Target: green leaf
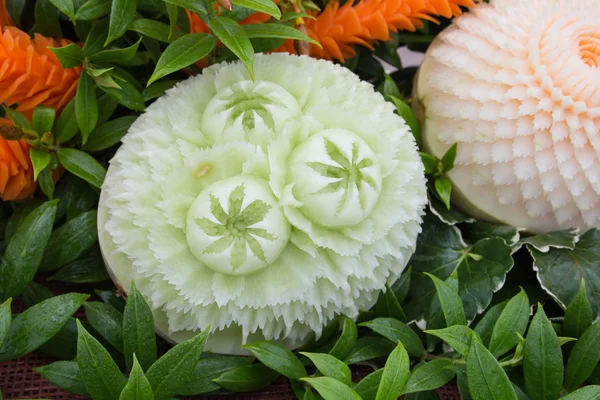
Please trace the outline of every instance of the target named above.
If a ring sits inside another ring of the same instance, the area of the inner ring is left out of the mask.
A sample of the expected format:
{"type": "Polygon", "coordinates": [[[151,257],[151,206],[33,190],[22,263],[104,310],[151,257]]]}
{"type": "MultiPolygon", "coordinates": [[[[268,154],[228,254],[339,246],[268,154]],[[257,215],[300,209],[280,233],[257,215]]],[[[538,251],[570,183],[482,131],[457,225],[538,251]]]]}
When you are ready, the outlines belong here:
{"type": "Polygon", "coordinates": [[[223,17],[215,17],[210,20],[208,25],[212,32],[220,39],[222,43],[238,57],[246,68],[252,80],[254,78],[253,66],[254,58],[254,50],[252,44],[241,26],[233,20],[223,17]]]}
{"type": "Polygon", "coordinates": [[[254,357],[241,357],[213,355],[205,353],[194,369],[187,382],[177,390],[178,394],[184,396],[190,396],[203,394],[212,392],[220,389],[221,387],[212,381],[225,372],[232,370],[237,367],[250,364],[254,361],[254,357]]]}
{"type": "Polygon", "coordinates": [[[104,43],[107,37],[109,19],[101,19],[95,23],[87,36],[82,50],[86,56],[92,55],[102,50],[104,46],[104,43]]]}
{"type": "Polygon", "coordinates": [[[25,288],[22,294],[24,303],[26,309],[32,306],[50,298],[54,297],[54,293],[49,289],[45,286],[33,281],[25,288]]]}
{"type": "Polygon", "coordinates": [[[29,154],[34,170],[34,181],[37,181],[39,175],[41,171],[45,169],[49,164],[51,159],[50,155],[47,151],[39,149],[32,147],[30,150],[29,154]]]}
{"type": "Polygon", "coordinates": [[[98,193],[85,181],[76,177],[70,173],[64,175],[59,182],[56,189],[56,197],[60,200],[56,214],[56,220],[60,220],[66,215],[68,221],[84,212],[88,211],[98,204],[98,193]]]}
{"type": "Polygon", "coordinates": [[[44,252],[50,238],[57,208],[57,201],[53,200],[42,204],[29,213],[25,219],[19,225],[9,241],[0,266],[0,301],[19,295],[33,279],[41,263],[44,252]]]}
{"type": "Polygon", "coordinates": [[[80,77],[75,98],[75,114],[79,128],[81,132],[83,144],[85,143],[89,134],[96,126],[98,117],[98,106],[95,91],[95,87],[93,79],[86,73],[82,73],[80,77]]]}
{"type": "Polygon", "coordinates": [[[391,289],[394,293],[399,304],[405,300],[409,290],[410,284],[410,280],[412,269],[413,268],[409,266],[402,274],[398,280],[391,286],[391,289]]]}
{"type": "Polygon", "coordinates": [[[460,325],[466,325],[467,323],[462,302],[457,292],[445,282],[433,275],[428,273],[424,273],[431,278],[436,288],[437,296],[439,300],[447,326],[460,325]]]}
{"type": "Polygon", "coordinates": [[[8,333],[0,349],[0,361],[5,361],[23,356],[35,350],[45,343],[60,331],[70,318],[81,306],[90,295],[71,293],[51,298],[33,306],[22,313],[17,315],[13,320],[8,333]]]}
{"type": "Polygon", "coordinates": [[[3,105],[3,108],[7,117],[13,122],[15,126],[24,130],[28,130],[32,128],[27,118],[17,111],[7,106],[3,105]]]}
{"type": "Polygon", "coordinates": [[[471,329],[464,325],[455,325],[453,326],[436,330],[427,330],[424,332],[439,338],[448,344],[455,351],[464,356],[468,356],[470,349],[472,340],[479,337],[471,329]]]}
{"type": "Polygon", "coordinates": [[[278,20],[281,16],[281,12],[279,8],[273,1],[269,0],[231,0],[232,4],[256,11],[264,13],[270,15],[278,20]]]}
{"type": "Polygon", "coordinates": [[[517,395],[508,377],[503,369],[495,358],[481,343],[474,341],[471,346],[469,354],[467,358],[467,371],[466,375],[470,394],[473,400],[488,400],[492,399],[497,400],[517,400],[517,395]]]}
{"type": "Polygon", "coordinates": [[[526,387],[528,396],[533,400],[553,400],[559,397],[563,381],[563,360],[559,342],[556,334],[549,320],[546,316],[542,307],[538,304],[538,309],[534,317],[531,322],[525,341],[523,360],[523,367],[526,387]]]}
{"type": "Polygon", "coordinates": [[[52,177],[52,173],[48,167],[40,172],[39,179],[39,185],[44,194],[49,198],[47,199],[53,199],[54,195],[54,182],[52,177]]]}
{"type": "Polygon", "coordinates": [[[365,362],[376,358],[388,356],[394,348],[394,344],[388,340],[378,336],[366,336],[358,339],[353,347],[343,360],[348,365],[365,362]]]}
{"type": "Polygon", "coordinates": [[[98,333],[120,352],[123,352],[123,329],[122,324],[123,318],[123,314],[111,306],[101,302],[88,302],[84,304],[86,316],[89,323],[98,333]]]}
{"type": "Polygon", "coordinates": [[[121,392],[126,384],[126,380],[115,363],[107,350],[92,336],[88,333],[82,325],[77,319],[78,333],[78,346],[77,361],[80,372],[80,376],[84,383],[88,392],[94,400],[118,400],[121,392]]]}
{"type": "Polygon", "coordinates": [[[175,86],[180,81],[176,80],[167,80],[163,81],[156,82],[149,86],[145,88],[142,92],[142,96],[144,97],[144,101],[148,101],[162,96],[168,90],[175,86]]]}
{"type": "Polygon", "coordinates": [[[573,300],[580,288],[581,280],[584,279],[594,320],[600,316],[600,279],[597,273],[597,266],[600,261],[600,230],[595,228],[586,232],[580,239],[575,249],[571,250],[567,248],[551,248],[545,253],[528,246],[528,250],[534,259],[534,268],[537,272],[538,279],[542,285],[543,289],[549,293],[563,308],[573,300]],[[565,279],[568,275],[569,279],[565,279]]]}
{"type": "Polygon", "coordinates": [[[479,321],[474,330],[479,336],[481,339],[483,344],[487,347],[489,344],[496,322],[502,313],[508,301],[505,301],[495,305],[488,310],[480,321],[479,321]]]}
{"type": "Polygon", "coordinates": [[[109,14],[111,10],[111,6],[112,2],[109,0],[87,0],[77,11],[75,14],[75,20],[93,20],[105,16],[109,14]]]}
{"type": "Polygon", "coordinates": [[[342,331],[341,335],[337,341],[334,346],[329,352],[329,354],[341,360],[344,359],[357,342],[358,335],[357,328],[355,322],[348,318],[344,316],[341,320],[342,326],[342,331]]]}
{"type": "Polygon", "coordinates": [[[165,0],[165,2],[176,5],[200,15],[207,15],[207,10],[203,2],[196,0],[165,0]]]}
{"type": "Polygon", "coordinates": [[[324,375],[338,380],[347,385],[352,385],[352,375],[349,367],[345,363],[330,355],[326,354],[301,352],[301,354],[309,358],[320,372],[324,375]]]}
{"type": "Polygon", "coordinates": [[[138,117],[133,116],[123,117],[112,120],[98,127],[91,133],[87,143],[82,148],[82,150],[89,151],[91,152],[104,150],[118,143],[127,132],[129,128],[138,117]]]}
{"type": "Polygon", "coordinates": [[[147,37],[167,43],[171,43],[185,35],[184,33],[176,29],[175,28],[172,32],[168,24],[149,19],[140,18],[135,20],[128,28],[129,29],[147,37]]]}
{"type": "Polygon", "coordinates": [[[596,322],[584,332],[571,351],[567,364],[565,375],[565,382],[564,387],[569,392],[578,388],[592,373],[600,361],[600,322],[596,322]]]}
{"type": "Polygon", "coordinates": [[[187,382],[189,376],[192,372],[202,356],[202,351],[208,335],[208,329],[192,338],[177,345],[170,350],[149,368],[146,375],[152,387],[156,400],[167,400],[171,398],[183,384],[187,382]]]}
{"type": "Polygon", "coordinates": [[[15,23],[17,27],[21,27],[22,14],[26,4],[26,0],[10,0],[12,1],[5,2],[5,6],[6,10],[11,17],[11,18],[15,23]]]}
{"type": "Polygon", "coordinates": [[[133,366],[127,383],[120,396],[119,400],[154,400],[154,395],[151,386],[134,354],[133,359],[133,366]]]}
{"type": "Polygon", "coordinates": [[[96,225],[97,211],[93,210],[81,214],[67,222],[53,232],[49,239],[42,263],[39,268],[42,272],[57,269],[76,260],[97,241],[97,229],[96,225]]]}
{"type": "Polygon", "coordinates": [[[404,393],[412,393],[436,389],[450,382],[455,376],[454,366],[451,359],[436,359],[417,366],[413,371],[406,385],[404,393]]]}
{"type": "Polygon", "coordinates": [[[116,88],[104,86],[99,87],[104,91],[119,102],[119,103],[128,108],[135,111],[143,111],[145,107],[144,101],[139,88],[135,85],[139,85],[136,79],[132,77],[123,70],[116,70],[111,73],[113,78],[117,78],[120,88],[116,88]]]}
{"type": "Polygon", "coordinates": [[[399,341],[403,344],[409,354],[415,357],[422,357],[425,351],[421,340],[414,330],[401,321],[390,318],[377,318],[373,320],[359,324],[360,326],[364,326],[385,337],[395,343],[399,341]]]}
{"type": "Polygon", "coordinates": [[[499,290],[504,284],[507,272],[513,267],[514,261],[511,255],[512,249],[504,240],[497,238],[479,240],[472,246],[465,245],[459,232],[455,227],[446,225],[433,215],[429,214],[425,217],[423,229],[417,240],[417,249],[410,262],[412,268],[411,285],[408,296],[412,299],[403,306],[409,320],[422,320],[428,313],[431,302],[436,293],[435,286],[425,273],[432,273],[441,280],[445,280],[456,271],[458,276],[458,292],[463,305],[466,318],[470,320],[489,306],[494,292],[499,290]]]}
{"type": "Polygon", "coordinates": [[[155,70],[152,76],[148,81],[148,85],[161,78],[171,73],[186,67],[207,56],[212,50],[216,44],[213,36],[202,33],[195,33],[186,35],[176,40],[167,47],[161,56],[158,62],[155,70]]]}
{"type": "Polygon", "coordinates": [[[469,233],[470,238],[475,242],[483,239],[500,238],[504,240],[509,246],[514,246],[518,243],[520,236],[518,229],[511,226],[494,224],[482,221],[476,221],[471,223],[466,227],[469,233]]]}
{"type": "Polygon", "coordinates": [[[75,67],[81,64],[85,56],[81,48],[76,43],[72,43],[68,45],[60,48],[48,47],[52,52],[56,55],[60,62],[62,67],[66,69],[75,67]]]}
{"type": "Polygon", "coordinates": [[[69,318],[57,334],[41,346],[36,350],[52,357],[63,360],[75,360],[77,353],[77,327],[75,318],[69,318]]]}
{"type": "Polygon", "coordinates": [[[225,372],[213,380],[216,384],[225,389],[234,392],[248,392],[262,389],[272,384],[281,375],[273,370],[262,364],[253,364],[251,365],[243,365],[225,372]]]}
{"type": "Polygon", "coordinates": [[[421,127],[411,107],[399,98],[389,96],[390,100],[395,104],[398,113],[410,128],[413,134],[418,146],[421,142],[421,127]]]}
{"type": "Polygon", "coordinates": [[[95,62],[110,63],[119,63],[127,61],[133,58],[135,55],[141,42],[141,37],[137,42],[130,46],[125,48],[120,48],[104,50],[97,53],[89,57],[90,60],[95,62]]]}
{"type": "Polygon", "coordinates": [[[574,392],[567,395],[561,398],[561,400],[600,400],[600,386],[595,385],[593,386],[589,386],[579,389],[574,392]]]}
{"type": "Polygon", "coordinates": [[[377,303],[375,308],[377,317],[386,317],[395,318],[403,322],[406,322],[406,317],[402,308],[394,292],[386,285],[386,290],[380,293],[377,303]]]}
{"type": "Polygon", "coordinates": [[[290,351],[280,345],[266,341],[262,341],[243,346],[243,348],[251,352],[257,359],[270,368],[291,379],[299,379],[308,375],[301,361],[290,351]]]}
{"type": "Polygon", "coordinates": [[[488,347],[490,351],[496,357],[503,355],[516,346],[519,341],[519,335],[524,335],[529,321],[530,312],[529,305],[529,300],[525,291],[521,288],[519,294],[510,299],[504,308],[495,325],[492,333],[490,342],[488,347]]]}
{"type": "Polygon", "coordinates": [[[89,393],[88,393],[84,383],[79,376],[79,368],[77,362],[73,361],[58,361],[51,364],[33,369],[36,373],[41,375],[53,385],[70,393],[76,394],[89,397],[89,393]]]}
{"type": "Polygon", "coordinates": [[[66,170],[83,179],[99,189],[103,182],[106,172],[105,168],[96,161],[93,157],[82,151],[68,148],[61,148],[57,153],[60,162],[66,170]]]}
{"type": "Polygon", "coordinates": [[[32,210],[44,203],[41,199],[32,199],[34,200],[21,204],[15,205],[15,209],[9,218],[5,228],[4,239],[7,243],[10,240],[18,228],[29,214],[32,210]]]}
{"type": "MultiPolygon", "coordinates": [[[[95,290],[94,292],[101,298],[103,302],[109,304],[118,310],[122,312],[124,311],[126,304],[122,298],[118,297],[115,290],[95,290]]],[[[127,322],[124,318],[123,325],[126,326],[127,322]]],[[[124,337],[128,335],[124,331],[124,337]]]]}
{"type": "Polygon", "coordinates": [[[74,18],[74,5],[73,0],[50,0],[51,3],[59,10],[66,15],[69,19],[73,20],[74,18]]]}
{"type": "Polygon", "coordinates": [[[78,260],[71,263],[62,268],[55,274],[48,278],[49,281],[58,281],[74,283],[91,283],[102,282],[110,279],[105,267],[103,259],[99,257],[92,257],[78,260]]]}
{"type": "Polygon", "coordinates": [[[384,76],[384,80],[378,90],[383,94],[385,98],[392,97],[397,98],[401,98],[402,94],[399,89],[395,82],[390,75],[386,74],[384,76]]]}
{"type": "Polygon", "coordinates": [[[442,172],[447,172],[453,169],[456,156],[457,152],[457,143],[455,143],[448,149],[444,155],[441,160],[442,162],[443,168],[442,172]]]}
{"type": "Polygon", "coordinates": [[[566,230],[556,231],[523,238],[519,241],[519,245],[528,245],[528,249],[532,247],[543,253],[547,253],[551,248],[560,249],[565,249],[574,250],[580,238],[577,229],[570,229],[566,230]]]}
{"type": "Polygon", "coordinates": [[[243,25],[243,29],[249,39],[262,38],[271,38],[290,39],[309,42],[321,47],[321,44],[300,31],[290,26],[276,23],[264,23],[260,24],[251,24],[243,25]]]}
{"type": "Polygon", "coordinates": [[[391,353],[386,362],[378,390],[377,391],[376,400],[395,400],[403,393],[410,376],[410,367],[408,354],[401,342],[399,342],[395,350],[391,353]]]}
{"type": "Polygon", "coordinates": [[[157,350],[153,316],[150,308],[132,281],[132,283],[123,316],[123,332],[125,361],[130,370],[133,365],[133,354],[137,356],[143,370],[147,371],[157,358],[157,350]]]}
{"type": "Polygon", "coordinates": [[[0,304],[0,349],[8,333],[10,325],[12,320],[11,307],[12,298],[8,298],[3,304],[0,304]]]}
{"type": "Polygon", "coordinates": [[[564,322],[562,326],[562,333],[567,336],[579,338],[588,327],[591,326],[593,319],[592,310],[587,295],[585,281],[582,277],[578,292],[569,304],[566,309],[564,318],[564,322]]]}
{"type": "Polygon", "coordinates": [[[422,152],[418,152],[425,168],[425,173],[431,175],[435,174],[438,170],[438,166],[439,160],[436,158],[428,154],[422,152]]]}
{"type": "Polygon", "coordinates": [[[436,192],[448,210],[450,209],[450,198],[451,194],[452,186],[448,178],[444,177],[437,177],[434,182],[436,192]]]}
{"type": "Polygon", "coordinates": [[[375,371],[371,373],[364,378],[353,387],[357,394],[364,400],[375,400],[377,391],[383,374],[384,368],[375,371]]]}
{"type": "Polygon", "coordinates": [[[302,378],[302,380],[311,386],[322,396],[324,400],[361,400],[360,396],[351,388],[343,383],[333,378],[327,377],[318,377],[314,378],[302,378]]]}
{"type": "Polygon", "coordinates": [[[104,47],[116,39],[121,37],[126,32],[128,27],[134,19],[136,10],[136,0],[112,0],[110,15],[110,20],[107,38],[104,43],[104,47]]]}
{"type": "Polygon", "coordinates": [[[73,138],[79,131],[79,126],[76,119],[75,112],[75,99],[72,99],[67,105],[60,114],[55,126],[55,138],[57,143],[61,144],[73,138]]]}

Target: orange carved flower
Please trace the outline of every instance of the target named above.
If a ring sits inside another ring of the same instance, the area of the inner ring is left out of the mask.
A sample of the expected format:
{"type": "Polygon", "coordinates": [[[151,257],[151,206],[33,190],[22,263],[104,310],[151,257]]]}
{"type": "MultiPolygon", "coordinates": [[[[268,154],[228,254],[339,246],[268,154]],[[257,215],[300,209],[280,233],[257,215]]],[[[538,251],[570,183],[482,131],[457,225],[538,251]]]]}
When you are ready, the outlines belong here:
{"type": "Polygon", "coordinates": [[[16,104],[18,110],[26,114],[39,105],[44,105],[59,110],[63,108],[75,94],[79,77],[82,71],[81,67],[63,69],[57,57],[46,47],[62,47],[72,43],[64,39],[51,39],[36,34],[33,40],[27,34],[14,27],[2,26],[1,30],[0,43],[0,101],[10,106],[16,104]]]}
{"type": "MultiPolygon", "coordinates": [[[[26,140],[6,140],[0,137],[0,197],[4,200],[21,200],[30,197],[37,187],[33,179],[33,168],[30,161],[29,152],[30,147],[26,140]]],[[[9,125],[13,125],[11,120],[0,118],[0,124],[9,125]]]]}

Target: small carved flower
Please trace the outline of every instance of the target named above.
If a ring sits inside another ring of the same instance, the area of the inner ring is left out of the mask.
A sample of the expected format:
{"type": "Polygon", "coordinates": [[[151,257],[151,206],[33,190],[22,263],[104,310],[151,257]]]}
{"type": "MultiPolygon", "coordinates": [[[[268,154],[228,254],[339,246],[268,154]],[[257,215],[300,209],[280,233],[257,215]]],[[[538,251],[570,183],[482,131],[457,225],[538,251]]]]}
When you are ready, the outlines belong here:
{"type": "Polygon", "coordinates": [[[178,341],[210,326],[214,332],[206,347],[220,353],[239,353],[241,343],[262,339],[278,340],[290,347],[299,345],[313,332],[319,335],[326,324],[341,313],[354,318],[374,304],[380,291],[399,277],[414,250],[426,198],[425,177],[412,135],[392,105],[349,71],[334,64],[305,57],[278,55],[257,55],[253,82],[240,63],[212,65],[202,74],[178,85],[155,103],[133,124],[111,164],[103,189],[99,214],[100,243],[109,267],[117,282],[127,290],[132,279],[151,304],[159,331],[178,341]]]}

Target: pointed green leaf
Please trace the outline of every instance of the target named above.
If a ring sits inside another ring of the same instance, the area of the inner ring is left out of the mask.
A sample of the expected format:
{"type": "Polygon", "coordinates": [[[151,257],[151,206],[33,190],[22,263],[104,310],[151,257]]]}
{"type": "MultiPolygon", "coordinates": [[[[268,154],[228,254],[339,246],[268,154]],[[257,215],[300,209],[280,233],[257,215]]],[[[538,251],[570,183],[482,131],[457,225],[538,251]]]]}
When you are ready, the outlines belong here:
{"type": "Polygon", "coordinates": [[[592,373],[600,361],[600,322],[597,322],[584,332],[571,351],[567,364],[565,376],[565,382],[564,386],[567,391],[572,391],[578,388],[592,373]]]}
{"type": "Polygon", "coordinates": [[[448,178],[444,177],[437,177],[434,182],[436,192],[448,210],[450,209],[450,198],[451,194],[452,186],[448,178]]]}
{"type": "Polygon", "coordinates": [[[207,15],[207,10],[203,2],[196,0],[165,0],[165,2],[176,5],[200,15],[207,15]]]}
{"type": "Polygon", "coordinates": [[[309,42],[318,46],[321,47],[320,43],[298,30],[290,26],[276,23],[263,23],[261,24],[251,24],[243,25],[243,29],[249,39],[264,38],[270,38],[289,39],[309,42]]]}
{"type": "Polygon", "coordinates": [[[116,39],[121,37],[126,31],[128,27],[134,19],[136,10],[136,0],[112,0],[110,15],[110,20],[107,38],[104,43],[104,47],[116,39]]]}
{"type": "Polygon", "coordinates": [[[277,19],[281,18],[281,12],[278,6],[271,0],[231,0],[232,5],[237,5],[249,9],[267,14],[277,19]]]}
{"type": "Polygon", "coordinates": [[[43,193],[51,200],[54,196],[54,187],[55,189],[52,173],[48,167],[40,172],[39,179],[39,185],[43,193]]]}
{"type": "Polygon", "coordinates": [[[593,386],[589,386],[579,389],[574,392],[567,395],[561,398],[561,400],[600,400],[600,386],[595,385],[593,386]]]}
{"type": "Polygon", "coordinates": [[[66,142],[71,139],[77,134],[79,130],[79,126],[75,114],[75,99],[72,99],[67,105],[60,114],[55,126],[55,137],[56,141],[60,144],[66,142]]]}
{"type": "Polygon", "coordinates": [[[34,368],[34,371],[42,376],[52,384],[57,387],[70,393],[76,394],[89,397],[89,393],[88,393],[84,383],[79,376],[79,367],[76,361],[58,361],[51,364],[36,368],[34,368]]]}
{"type": "Polygon", "coordinates": [[[358,334],[357,327],[354,321],[345,316],[341,318],[342,328],[342,332],[340,337],[336,342],[334,346],[329,352],[329,354],[341,360],[344,359],[357,342],[358,334]]]}
{"type": "Polygon", "coordinates": [[[147,371],[157,358],[157,350],[153,316],[150,308],[132,281],[124,313],[123,320],[123,332],[125,360],[129,369],[133,366],[133,353],[137,356],[140,364],[143,370],[147,371]]]}
{"type": "Polygon", "coordinates": [[[202,33],[195,33],[186,35],[176,40],[167,47],[158,62],[155,70],[152,76],[148,81],[148,85],[160,78],[186,67],[207,56],[215,45],[215,40],[213,36],[202,33]]]}
{"type": "Polygon", "coordinates": [[[364,400],[375,400],[377,392],[383,373],[384,369],[382,368],[371,373],[364,378],[353,387],[357,394],[364,400]]]}
{"type": "Polygon", "coordinates": [[[343,383],[333,378],[327,377],[319,377],[315,378],[302,378],[302,380],[311,386],[321,395],[324,400],[361,400],[360,396],[351,388],[343,383]]]}
{"type": "Polygon", "coordinates": [[[530,312],[529,305],[529,300],[525,291],[521,288],[519,294],[510,299],[500,315],[494,327],[488,348],[496,358],[503,355],[516,346],[519,341],[519,335],[524,335],[529,321],[530,312]]]}
{"type": "Polygon", "coordinates": [[[85,294],[71,293],[54,297],[33,306],[15,317],[12,322],[7,335],[0,349],[0,361],[5,361],[23,356],[35,350],[56,335],[89,296],[85,294]]]}
{"type": "Polygon", "coordinates": [[[523,358],[523,367],[526,387],[528,396],[533,400],[553,400],[558,398],[562,387],[564,370],[562,354],[557,336],[541,305],[538,305],[538,309],[532,321],[527,334],[525,342],[523,358]]]}
{"type": "Polygon", "coordinates": [[[466,325],[467,323],[462,303],[458,294],[445,282],[435,276],[425,272],[425,275],[429,276],[435,285],[437,294],[446,322],[447,326],[460,325],[466,325]]]}
{"type": "Polygon", "coordinates": [[[77,361],[80,372],[80,376],[84,383],[88,392],[94,400],[118,400],[121,392],[126,384],[126,380],[108,352],[95,338],[88,333],[82,325],[77,319],[78,333],[78,344],[77,361]]]}
{"type": "Polygon", "coordinates": [[[405,388],[404,393],[413,393],[436,389],[450,382],[455,376],[454,366],[451,359],[436,359],[417,366],[412,372],[405,388]]]}
{"type": "Polygon", "coordinates": [[[213,355],[206,353],[196,366],[188,381],[181,387],[177,391],[179,395],[188,396],[198,395],[212,392],[220,389],[220,386],[212,381],[220,376],[220,375],[237,367],[252,364],[255,358],[251,357],[242,357],[213,355]]]}
{"type": "Polygon", "coordinates": [[[254,79],[253,65],[254,61],[254,50],[252,44],[241,26],[231,19],[223,17],[214,17],[209,22],[209,27],[214,34],[220,39],[222,43],[238,57],[246,68],[250,75],[251,79],[254,79]]]}
{"type": "Polygon", "coordinates": [[[393,102],[397,109],[397,113],[403,118],[406,123],[410,128],[417,143],[417,144],[421,144],[421,128],[420,124],[415,115],[413,111],[409,105],[400,99],[395,97],[390,97],[390,100],[393,102]]]}
{"type": "Polygon", "coordinates": [[[309,358],[320,372],[324,375],[338,380],[347,385],[352,385],[352,375],[349,367],[345,363],[330,355],[326,354],[301,352],[301,354],[309,358]]]}
{"type": "Polygon", "coordinates": [[[123,329],[122,324],[123,318],[123,314],[111,306],[101,302],[88,302],[84,304],[87,320],[92,327],[108,342],[118,350],[118,351],[123,352],[123,329]]]}
{"type": "Polygon", "coordinates": [[[528,248],[534,248],[540,252],[545,253],[549,252],[552,249],[566,249],[573,250],[580,239],[578,229],[567,229],[546,233],[540,234],[523,238],[519,242],[520,246],[526,244],[528,248]]]}
{"type": "Polygon", "coordinates": [[[506,373],[492,354],[478,341],[473,341],[469,354],[467,358],[467,378],[469,391],[473,400],[517,400],[517,395],[506,373]]]}
{"type": "Polygon", "coordinates": [[[60,48],[48,47],[52,52],[56,55],[60,62],[62,67],[66,69],[75,67],[79,65],[83,62],[84,56],[82,49],[75,43],[72,43],[68,45],[60,48]]]}
{"type": "Polygon", "coordinates": [[[72,20],[74,19],[74,5],[73,0],[50,0],[51,3],[59,10],[72,20]]]}
{"type": "Polygon", "coordinates": [[[203,349],[208,335],[208,329],[192,338],[177,345],[170,350],[149,368],[146,375],[152,387],[154,394],[156,400],[169,400],[183,384],[187,382],[188,378],[201,358],[203,349]]]}
{"type": "Polygon", "coordinates": [[[395,343],[400,341],[406,349],[408,353],[415,357],[422,357],[425,352],[421,339],[419,337],[412,328],[400,321],[392,318],[377,318],[373,320],[359,324],[360,326],[364,326],[385,337],[395,343]]]}
{"type": "Polygon", "coordinates": [[[457,152],[457,143],[455,143],[449,148],[441,159],[443,167],[443,171],[444,173],[449,171],[453,169],[456,156],[457,152]]]}
{"type": "Polygon", "coordinates": [[[60,162],[66,170],[83,179],[99,189],[102,185],[106,172],[105,168],[96,161],[93,157],[82,151],[69,148],[61,148],[57,153],[60,162]]]}
{"type": "Polygon", "coordinates": [[[404,390],[409,379],[410,375],[410,366],[408,354],[400,341],[395,350],[391,353],[386,362],[377,393],[376,400],[396,400],[404,390]]]}
{"type": "Polygon", "coordinates": [[[411,278],[412,267],[409,266],[402,274],[398,280],[391,286],[391,288],[395,295],[399,303],[401,303],[405,300],[409,290],[411,278]]]}
{"type": "Polygon", "coordinates": [[[7,336],[12,319],[11,307],[12,298],[8,298],[4,303],[0,304],[0,349],[2,345],[6,336],[7,336]]]}
{"type": "Polygon", "coordinates": [[[129,379],[118,400],[154,400],[154,395],[151,386],[134,354],[133,359],[133,367],[129,376],[129,379]]]}
{"type": "Polygon", "coordinates": [[[37,132],[41,135],[47,132],[51,131],[54,123],[56,111],[52,108],[43,106],[37,106],[34,110],[32,120],[32,124],[33,130],[37,132]]]}
{"type": "Polygon", "coordinates": [[[582,277],[578,292],[568,306],[565,312],[564,322],[562,326],[562,335],[579,338],[588,327],[592,325],[593,317],[592,311],[587,294],[585,281],[582,277]]]}
{"type": "Polygon", "coordinates": [[[483,344],[487,347],[488,346],[496,323],[502,312],[506,306],[507,301],[505,301],[495,305],[488,310],[483,317],[477,324],[474,329],[475,333],[477,333],[481,339],[483,344]]]}
{"type": "Polygon", "coordinates": [[[49,165],[50,161],[50,155],[47,151],[39,149],[32,147],[30,150],[29,154],[34,170],[34,181],[37,181],[39,174],[43,170],[49,165]]]}
{"type": "Polygon", "coordinates": [[[57,201],[53,200],[43,204],[31,211],[18,227],[10,239],[0,266],[0,301],[19,295],[33,279],[41,263],[44,252],[50,238],[57,208],[57,201]]]}
{"type": "Polygon", "coordinates": [[[44,258],[40,266],[40,271],[48,271],[60,268],[76,260],[97,241],[98,234],[96,221],[97,217],[97,210],[92,210],[81,214],[67,222],[53,232],[48,242],[48,245],[44,254],[44,258]]]}
{"type": "Polygon", "coordinates": [[[80,259],[73,262],[60,269],[57,273],[48,278],[48,281],[57,281],[75,283],[91,283],[102,282],[110,279],[103,260],[101,257],[90,257],[80,259]]]}
{"type": "Polygon", "coordinates": [[[82,50],[86,56],[92,55],[100,51],[104,48],[104,42],[106,41],[108,29],[109,21],[108,19],[101,19],[95,23],[87,36],[82,50]]]}
{"type": "Polygon", "coordinates": [[[109,0],[87,0],[77,11],[75,14],[75,20],[93,20],[104,16],[110,14],[112,2],[109,0]]]}
{"type": "Polygon", "coordinates": [[[175,29],[172,32],[168,24],[149,19],[140,18],[135,20],[128,28],[129,29],[147,37],[167,43],[171,43],[185,35],[184,33],[179,30],[175,29]]]}
{"type": "Polygon", "coordinates": [[[25,309],[29,308],[34,305],[39,303],[52,297],[54,297],[54,293],[49,289],[45,286],[44,286],[34,281],[27,286],[23,292],[23,298],[25,309]]]}
{"type": "Polygon", "coordinates": [[[95,91],[95,85],[93,80],[87,73],[83,73],[80,77],[75,98],[75,113],[78,125],[81,132],[83,144],[85,143],[89,134],[96,126],[98,117],[98,106],[95,91]]]}
{"type": "Polygon", "coordinates": [[[112,120],[98,127],[91,133],[87,143],[81,149],[89,152],[104,150],[120,142],[120,141],[125,135],[132,124],[138,117],[133,116],[123,117],[112,120]]]}
{"type": "Polygon", "coordinates": [[[217,384],[224,389],[235,392],[248,392],[262,389],[272,384],[281,375],[273,370],[262,364],[253,364],[251,365],[243,365],[223,373],[218,377],[212,380],[217,384]]]}
{"type": "Polygon", "coordinates": [[[4,105],[3,104],[3,108],[7,117],[13,122],[16,127],[26,130],[31,129],[31,125],[26,117],[14,109],[13,109],[4,105]]]}
{"type": "Polygon", "coordinates": [[[376,315],[378,317],[386,317],[395,318],[403,322],[406,322],[406,316],[394,292],[386,284],[386,290],[380,293],[375,309],[376,315]]]}
{"type": "Polygon", "coordinates": [[[257,359],[270,368],[291,379],[299,379],[308,375],[301,361],[290,351],[280,345],[266,341],[262,341],[243,346],[243,348],[251,352],[257,359]]]}
{"type": "Polygon", "coordinates": [[[455,351],[464,356],[468,356],[473,338],[479,339],[476,333],[466,326],[464,325],[455,325],[453,326],[436,330],[426,330],[425,333],[438,337],[449,345],[455,351]]]}
{"type": "Polygon", "coordinates": [[[365,362],[377,358],[388,356],[394,348],[394,344],[390,341],[382,337],[376,336],[365,336],[358,339],[356,343],[343,360],[348,365],[365,362]]]}
{"type": "Polygon", "coordinates": [[[119,48],[104,50],[90,56],[89,58],[91,61],[105,63],[119,63],[127,61],[133,58],[135,55],[141,42],[141,37],[137,42],[130,46],[125,48],[119,48]]]}

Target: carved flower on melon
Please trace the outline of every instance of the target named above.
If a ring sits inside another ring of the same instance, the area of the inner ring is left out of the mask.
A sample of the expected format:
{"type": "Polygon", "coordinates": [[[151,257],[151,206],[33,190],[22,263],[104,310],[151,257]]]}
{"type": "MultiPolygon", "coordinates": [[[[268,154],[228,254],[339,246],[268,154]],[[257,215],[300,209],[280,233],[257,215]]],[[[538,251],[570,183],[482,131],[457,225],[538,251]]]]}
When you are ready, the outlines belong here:
{"type": "Polygon", "coordinates": [[[414,102],[424,123],[423,136],[425,149],[440,157],[453,143],[458,142],[458,153],[454,168],[450,173],[458,205],[465,211],[481,218],[496,220],[535,232],[542,232],[574,227],[584,230],[600,225],[600,161],[598,157],[600,146],[600,3],[594,0],[532,0],[493,0],[488,4],[482,4],[455,20],[454,24],[440,34],[429,49],[418,76],[414,102]]]}
{"type": "Polygon", "coordinates": [[[257,56],[254,83],[240,63],[214,65],[177,86],[158,100],[132,125],[110,167],[103,188],[99,212],[100,243],[112,276],[127,291],[132,279],[153,308],[158,331],[178,342],[210,326],[213,331],[207,349],[223,353],[239,353],[241,343],[262,339],[278,340],[291,347],[301,344],[312,331],[319,335],[323,327],[340,313],[355,318],[360,311],[371,307],[384,287],[398,278],[414,250],[426,198],[425,178],[414,140],[406,124],[371,86],[340,66],[306,57],[278,54],[257,56]]]}

